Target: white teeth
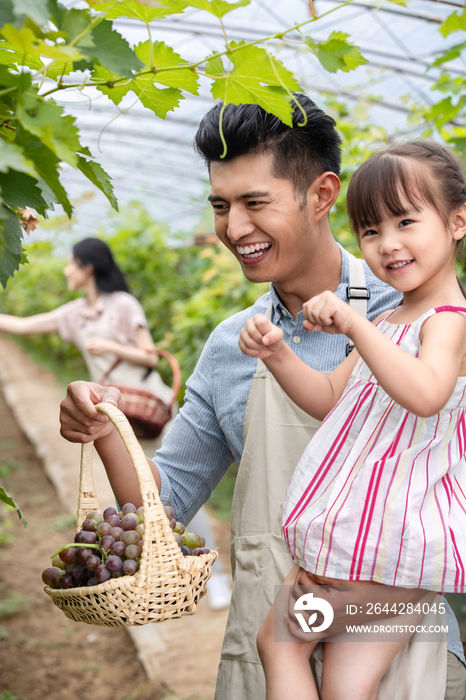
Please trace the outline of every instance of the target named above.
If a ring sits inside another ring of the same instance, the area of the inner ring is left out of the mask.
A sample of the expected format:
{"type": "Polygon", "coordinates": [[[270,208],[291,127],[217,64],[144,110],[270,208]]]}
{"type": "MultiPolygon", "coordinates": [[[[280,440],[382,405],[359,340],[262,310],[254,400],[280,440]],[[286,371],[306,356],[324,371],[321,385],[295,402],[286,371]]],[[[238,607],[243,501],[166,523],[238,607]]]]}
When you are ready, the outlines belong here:
{"type": "Polygon", "coordinates": [[[259,243],[253,245],[242,247],[237,245],[237,250],[240,255],[247,255],[254,258],[259,256],[261,252],[258,252],[270,247],[272,245],[269,243],[259,243]]]}
{"type": "Polygon", "coordinates": [[[398,263],[390,264],[387,266],[391,269],[397,269],[405,266],[411,262],[413,261],[409,260],[407,261],[402,262],[398,263]]]}

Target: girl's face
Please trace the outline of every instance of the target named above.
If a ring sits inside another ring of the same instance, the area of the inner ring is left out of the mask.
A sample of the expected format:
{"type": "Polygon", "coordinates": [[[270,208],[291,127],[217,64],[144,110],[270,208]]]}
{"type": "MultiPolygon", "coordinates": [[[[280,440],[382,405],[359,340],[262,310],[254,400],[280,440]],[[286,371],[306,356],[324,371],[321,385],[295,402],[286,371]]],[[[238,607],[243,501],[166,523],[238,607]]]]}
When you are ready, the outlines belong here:
{"type": "Polygon", "coordinates": [[[78,261],[72,256],[71,256],[70,260],[64,269],[64,274],[66,278],[69,291],[75,291],[84,287],[87,282],[93,274],[93,265],[80,265],[78,261]]]}
{"type": "Polygon", "coordinates": [[[439,214],[430,206],[421,202],[418,210],[402,198],[405,212],[398,216],[389,216],[373,227],[359,231],[359,236],[362,253],[369,267],[378,278],[403,293],[407,293],[417,290],[426,291],[437,288],[455,273],[455,258],[457,243],[466,233],[466,205],[450,217],[450,227],[446,226],[439,214]]]}

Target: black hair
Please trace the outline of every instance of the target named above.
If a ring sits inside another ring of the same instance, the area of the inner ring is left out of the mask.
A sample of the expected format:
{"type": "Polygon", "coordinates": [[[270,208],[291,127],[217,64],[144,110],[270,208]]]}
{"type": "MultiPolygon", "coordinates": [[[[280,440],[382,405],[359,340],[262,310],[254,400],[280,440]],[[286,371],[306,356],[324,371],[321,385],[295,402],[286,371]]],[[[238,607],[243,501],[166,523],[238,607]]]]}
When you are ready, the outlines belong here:
{"type": "Polygon", "coordinates": [[[91,265],[93,266],[97,289],[103,292],[109,293],[117,291],[121,291],[128,292],[129,290],[123,274],[114,260],[109,246],[102,240],[90,237],[82,240],[73,246],[72,251],[73,257],[80,266],[91,265]]]}
{"type": "Polygon", "coordinates": [[[257,155],[269,152],[273,153],[273,173],[275,177],[286,179],[290,181],[296,194],[305,202],[307,189],[317,177],[325,172],[330,171],[339,176],[341,157],[341,140],[336,130],[336,122],[305,95],[296,92],[294,96],[301,106],[303,112],[293,100],[292,105],[292,127],[285,124],[277,117],[255,104],[228,104],[223,111],[222,124],[223,135],[226,143],[226,154],[223,159],[224,146],[220,133],[219,125],[223,104],[218,102],[203,118],[194,139],[195,150],[205,161],[209,169],[212,162],[225,162],[244,155],[257,155]]]}

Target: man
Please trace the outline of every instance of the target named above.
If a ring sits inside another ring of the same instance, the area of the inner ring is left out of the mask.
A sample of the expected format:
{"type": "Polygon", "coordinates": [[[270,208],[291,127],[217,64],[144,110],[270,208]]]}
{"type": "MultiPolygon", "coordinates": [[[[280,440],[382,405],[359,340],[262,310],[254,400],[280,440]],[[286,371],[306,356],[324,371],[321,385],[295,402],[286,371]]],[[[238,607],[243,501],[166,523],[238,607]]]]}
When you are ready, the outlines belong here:
{"type": "MultiPolygon", "coordinates": [[[[232,509],[232,564],[234,575],[233,595],[216,691],[216,700],[261,700],[265,695],[263,674],[255,644],[256,633],[273,600],[273,585],[282,583],[292,564],[278,530],[277,513],[290,475],[317,424],[291,403],[260,364],[240,352],[237,339],[246,320],[257,313],[267,313],[283,330],[286,341],[302,359],[319,371],[332,371],[350,349],[346,337],[304,332],[302,303],[327,288],[351,303],[366,305],[370,320],[398,303],[400,297],[342,250],[331,234],[328,216],[339,192],[340,140],[333,120],[300,94],[299,101],[308,118],[304,126],[302,111],[295,109],[292,129],[256,105],[226,106],[222,121],[223,136],[227,144],[227,156],[222,160],[223,146],[219,132],[220,104],[213,108],[201,122],[194,144],[209,166],[216,235],[238,260],[245,276],[253,282],[272,282],[270,291],[249,308],[220,324],[210,336],[194,373],[187,385],[185,403],[157,455],[157,466],[151,465],[163,501],[173,505],[177,519],[188,523],[235,460],[240,465],[232,509]]],[[[118,392],[82,382],[71,384],[61,408],[62,435],[73,442],[95,439],[118,502],[140,502],[139,488],[127,455],[112,426],[93,407],[101,400],[119,401],[118,392]]],[[[464,698],[466,673],[458,656],[464,660],[459,639],[450,641],[448,698],[464,698]]],[[[418,696],[428,698],[434,680],[425,671],[422,664],[416,663],[422,677],[403,679],[407,684],[425,686],[418,696]]],[[[393,684],[386,688],[384,697],[394,697],[393,684]]],[[[443,668],[436,677],[444,685],[443,668]]],[[[424,665],[435,670],[435,664],[427,660],[424,665]]]]}

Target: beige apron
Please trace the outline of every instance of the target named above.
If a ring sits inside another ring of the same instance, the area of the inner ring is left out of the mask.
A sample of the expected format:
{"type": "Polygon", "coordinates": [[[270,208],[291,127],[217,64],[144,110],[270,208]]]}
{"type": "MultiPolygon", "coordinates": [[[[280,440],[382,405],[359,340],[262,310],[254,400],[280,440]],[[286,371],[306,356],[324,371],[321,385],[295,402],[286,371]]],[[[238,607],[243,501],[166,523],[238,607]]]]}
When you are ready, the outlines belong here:
{"type": "MultiPolygon", "coordinates": [[[[248,399],[244,424],[244,447],[233,499],[231,525],[231,555],[233,578],[232,599],[222,651],[214,700],[265,700],[265,680],[256,647],[256,635],[274,600],[274,586],[280,584],[291,570],[293,562],[280,533],[277,518],[280,506],[293,471],[319,422],[309,416],[291,401],[259,359],[248,399]]],[[[443,700],[445,690],[447,657],[446,642],[439,644],[409,642],[396,657],[383,679],[378,694],[378,700],[443,700]]],[[[319,644],[313,655],[313,668],[320,684],[323,643],[319,644]]],[[[350,267],[350,284],[359,289],[365,287],[364,276],[362,284],[354,281],[354,257],[350,267]]],[[[359,301],[359,312],[364,312],[359,301]]],[[[360,274],[363,269],[359,262],[360,274]]]]}

